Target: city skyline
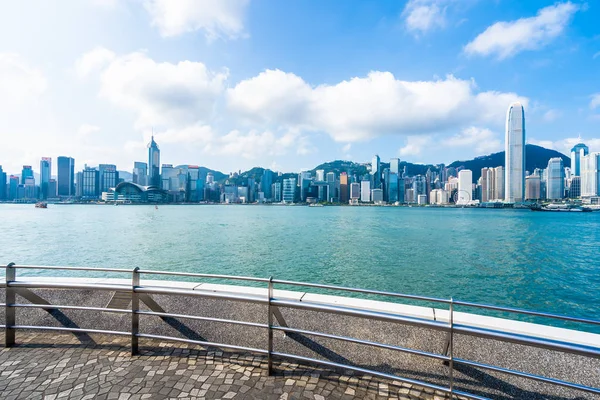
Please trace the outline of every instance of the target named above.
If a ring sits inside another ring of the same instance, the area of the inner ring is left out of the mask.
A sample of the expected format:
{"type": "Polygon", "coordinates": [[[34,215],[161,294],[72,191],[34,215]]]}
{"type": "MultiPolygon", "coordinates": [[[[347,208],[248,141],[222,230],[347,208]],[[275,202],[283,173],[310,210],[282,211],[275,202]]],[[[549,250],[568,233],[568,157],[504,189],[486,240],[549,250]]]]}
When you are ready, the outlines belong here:
{"type": "Polygon", "coordinates": [[[7,3],[0,18],[0,86],[8,95],[0,99],[0,158],[6,171],[19,171],[22,165],[37,165],[41,157],[74,156],[77,169],[106,162],[127,166],[148,143],[154,127],[157,141],[174,166],[192,161],[218,170],[247,169],[258,164],[276,170],[293,171],[333,159],[369,160],[376,152],[385,160],[397,157],[415,163],[446,163],[502,150],[505,105],[519,100],[528,113],[528,142],[567,153],[580,140],[592,148],[600,147],[597,124],[600,114],[598,4],[569,1],[520,2],[512,0],[494,2],[443,0],[384,1],[367,3],[311,2],[292,4],[266,1],[172,2],[158,0],[128,1],[94,1],[85,2],[67,1],[55,4],[39,1],[28,5],[18,2],[7,3]]]}

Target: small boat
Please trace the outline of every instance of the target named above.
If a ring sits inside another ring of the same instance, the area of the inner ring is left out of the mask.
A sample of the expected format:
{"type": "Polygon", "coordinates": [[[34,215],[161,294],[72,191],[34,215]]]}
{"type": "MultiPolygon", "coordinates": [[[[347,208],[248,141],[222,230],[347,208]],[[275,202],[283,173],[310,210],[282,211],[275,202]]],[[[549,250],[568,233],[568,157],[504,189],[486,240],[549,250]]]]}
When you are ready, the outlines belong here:
{"type": "Polygon", "coordinates": [[[43,202],[38,202],[35,204],[35,208],[41,208],[46,209],[47,207],[47,203],[43,202]]]}
{"type": "Polygon", "coordinates": [[[158,206],[156,204],[155,207],[156,211],[158,208],[158,206]]]}

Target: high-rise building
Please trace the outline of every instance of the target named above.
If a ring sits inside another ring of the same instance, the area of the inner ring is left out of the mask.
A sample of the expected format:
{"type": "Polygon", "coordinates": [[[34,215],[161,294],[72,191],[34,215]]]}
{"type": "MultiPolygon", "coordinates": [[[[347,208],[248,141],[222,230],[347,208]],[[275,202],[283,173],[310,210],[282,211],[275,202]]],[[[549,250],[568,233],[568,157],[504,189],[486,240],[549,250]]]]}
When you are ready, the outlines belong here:
{"type": "Polygon", "coordinates": [[[398,173],[390,172],[388,176],[388,181],[386,182],[387,190],[387,194],[388,198],[387,201],[392,204],[399,201],[398,193],[399,193],[398,187],[399,183],[398,173]]]}
{"type": "Polygon", "coordinates": [[[22,170],[21,179],[21,184],[25,184],[27,178],[34,178],[34,174],[33,171],[32,166],[26,165],[24,165],[22,170]]]}
{"type": "Polygon", "coordinates": [[[58,196],[75,196],[75,181],[74,162],[74,158],[61,156],[57,160],[57,170],[58,192],[58,196]]]}
{"type": "Polygon", "coordinates": [[[509,106],[507,113],[505,139],[505,201],[511,203],[517,203],[524,201],[525,181],[525,150],[526,138],[524,109],[521,103],[515,102],[509,106]]]}
{"type": "Polygon", "coordinates": [[[108,192],[110,188],[115,188],[119,181],[118,173],[116,165],[108,164],[100,164],[98,168],[99,178],[99,186],[98,190],[100,194],[103,192],[108,192]]]}
{"type": "Polygon", "coordinates": [[[381,170],[380,159],[379,155],[374,155],[372,161],[372,165],[371,169],[373,188],[380,188],[381,184],[381,175],[382,171],[381,170]]]}
{"type": "Polygon", "coordinates": [[[568,193],[568,197],[572,199],[580,198],[581,194],[581,177],[579,176],[573,176],[570,181],[570,183],[568,193]]]}
{"type": "Polygon", "coordinates": [[[473,184],[472,171],[467,169],[462,169],[458,174],[458,188],[456,205],[463,205],[467,204],[472,200],[473,184]]]}
{"type": "Polygon", "coordinates": [[[300,190],[300,199],[303,203],[305,201],[308,194],[309,187],[311,182],[311,172],[306,170],[299,172],[297,184],[299,186],[300,190]]]}
{"type": "Polygon", "coordinates": [[[350,199],[349,192],[349,187],[348,176],[346,172],[342,172],[340,175],[340,192],[339,199],[340,203],[348,203],[349,199],[350,199]]]}
{"type": "Polygon", "coordinates": [[[9,179],[9,183],[8,200],[14,200],[18,198],[19,177],[15,175],[10,175],[9,179]]]}
{"type": "Polygon", "coordinates": [[[56,198],[57,196],[57,181],[54,179],[50,179],[48,186],[48,198],[56,198]]]}
{"type": "Polygon", "coordinates": [[[82,172],[81,181],[81,197],[91,199],[95,199],[99,197],[100,193],[100,186],[99,171],[95,168],[86,167],[82,172]]]}
{"type": "Polygon", "coordinates": [[[381,189],[375,189],[371,190],[371,197],[372,201],[376,204],[380,204],[384,202],[383,197],[383,190],[381,189]]]}
{"type": "Polygon", "coordinates": [[[486,202],[490,201],[493,196],[492,193],[493,192],[492,187],[492,172],[491,174],[492,169],[485,167],[481,169],[481,201],[486,202]]]}
{"type": "Polygon", "coordinates": [[[537,175],[531,175],[526,177],[526,187],[525,200],[537,200],[541,199],[541,184],[540,186],[541,178],[537,175]]]}
{"type": "Polygon", "coordinates": [[[278,203],[282,201],[282,182],[276,182],[272,184],[272,191],[273,201],[278,203]]]}
{"type": "Polygon", "coordinates": [[[151,141],[148,145],[149,162],[148,163],[148,184],[152,186],[161,187],[160,168],[160,152],[159,148],[157,144],[154,140],[154,138],[152,135],[151,141]]]}
{"type": "Polygon", "coordinates": [[[283,180],[282,197],[282,201],[286,203],[294,203],[295,194],[296,186],[296,179],[294,178],[288,178],[283,180]]]}
{"type": "Polygon", "coordinates": [[[325,171],[321,169],[322,170],[316,170],[315,173],[315,180],[318,181],[322,182],[325,181],[325,171]]]}
{"type": "Polygon", "coordinates": [[[6,200],[7,198],[7,175],[3,170],[1,164],[0,167],[0,200],[6,200]]]}
{"type": "Polygon", "coordinates": [[[589,154],[589,149],[584,143],[580,143],[576,145],[571,149],[571,173],[575,176],[581,176],[581,158],[589,154]]]}
{"type": "Polygon", "coordinates": [[[600,195],[600,153],[591,153],[581,158],[581,197],[592,197],[600,195]]]}
{"type": "Polygon", "coordinates": [[[357,202],[360,198],[360,184],[356,182],[350,184],[350,192],[349,197],[350,197],[349,201],[352,202],[357,202]]]}
{"type": "Polygon", "coordinates": [[[361,194],[360,201],[363,202],[370,202],[371,200],[370,196],[371,194],[371,190],[370,181],[368,180],[365,180],[361,181],[361,194]]]}
{"type": "Polygon", "coordinates": [[[546,185],[547,190],[546,194],[546,198],[553,200],[562,199],[564,196],[564,171],[563,160],[559,157],[555,157],[557,158],[552,158],[548,161],[548,165],[546,171],[546,178],[547,176],[546,185]]]}
{"type": "Polygon", "coordinates": [[[264,194],[265,199],[270,200],[274,199],[273,198],[272,190],[273,178],[273,171],[269,170],[270,169],[265,169],[262,176],[260,184],[262,190],[264,194]]]}
{"type": "Polygon", "coordinates": [[[499,167],[494,168],[494,183],[493,200],[503,200],[505,197],[505,189],[504,191],[505,179],[504,168],[501,166],[497,166],[499,167]]]}
{"type": "Polygon", "coordinates": [[[51,178],[51,158],[47,157],[43,157],[40,162],[40,198],[44,200],[48,198],[48,188],[49,182],[51,178]]]}
{"type": "Polygon", "coordinates": [[[134,183],[138,184],[142,186],[148,186],[148,177],[147,179],[148,171],[148,164],[143,162],[134,162],[133,175],[132,179],[134,183]]]}

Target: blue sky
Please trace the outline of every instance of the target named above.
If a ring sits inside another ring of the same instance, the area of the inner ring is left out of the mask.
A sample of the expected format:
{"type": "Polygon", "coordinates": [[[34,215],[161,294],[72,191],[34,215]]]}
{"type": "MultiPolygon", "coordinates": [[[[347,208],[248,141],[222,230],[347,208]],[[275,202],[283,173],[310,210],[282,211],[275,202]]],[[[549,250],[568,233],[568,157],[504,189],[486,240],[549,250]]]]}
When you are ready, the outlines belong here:
{"type": "Polygon", "coordinates": [[[78,166],[116,163],[120,169],[131,170],[134,161],[146,161],[146,145],[154,128],[164,163],[202,165],[227,172],[259,165],[288,172],[311,167],[325,161],[343,158],[365,163],[377,152],[384,161],[394,156],[412,162],[445,163],[503,150],[505,112],[513,100],[525,103],[528,141],[566,152],[581,138],[594,151],[600,151],[600,3],[565,1],[461,0],[359,1],[132,0],[46,1],[5,2],[0,18],[0,109],[0,163],[8,173],[19,173],[22,164],[38,166],[41,156],[73,155],[78,166]]]}

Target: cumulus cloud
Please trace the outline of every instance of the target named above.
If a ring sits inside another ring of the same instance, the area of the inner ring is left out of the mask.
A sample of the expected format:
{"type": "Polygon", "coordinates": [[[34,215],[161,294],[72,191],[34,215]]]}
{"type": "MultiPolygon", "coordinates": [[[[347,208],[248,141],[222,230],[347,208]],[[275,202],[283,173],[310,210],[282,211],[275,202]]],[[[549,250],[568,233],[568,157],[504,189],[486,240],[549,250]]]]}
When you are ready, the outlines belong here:
{"type": "Polygon", "coordinates": [[[543,117],[542,117],[545,122],[553,122],[559,118],[563,114],[558,110],[554,109],[550,109],[544,113],[543,117]]]}
{"type": "Polygon", "coordinates": [[[491,92],[477,92],[474,82],[449,76],[444,79],[429,81],[404,81],[396,79],[391,73],[374,71],[363,77],[358,77],[332,85],[310,86],[296,75],[275,70],[267,70],[256,77],[239,83],[228,91],[227,97],[233,111],[243,116],[255,115],[262,121],[289,127],[298,127],[325,132],[338,142],[353,142],[362,141],[389,134],[408,135],[424,134],[458,128],[480,122],[503,122],[507,105],[517,100],[527,104],[527,100],[513,93],[491,92]]]}
{"type": "Polygon", "coordinates": [[[600,107],[600,93],[597,93],[591,96],[590,107],[593,110],[599,107],[600,107]]]}
{"type": "Polygon", "coordinates": [[[425,151],[433,145],[433,141],[432,136],[427,135],[423,136],[409,136],[406,138],[406,142],[405,146],[401,147],[398,152],[400,156],[408,157],[415,156],[420,156],[425,149],[425,151]]]}
{"type": "Polygon", "coordinates": [[[153,126],[187,126],[191,124],[208,120],[212,114],[216,100],[224,90],[224,84],[228,75],[227,71],[215,72],[208,69],[202,62],[182,61],[178,63],[156,62],[140,51],[116,58],[101,73],[101,86],[100,95],[118,106],[134,111],[137,115],[136,127],[141,129],[153,126]]]}
{"type": "Polygon", "coordinates": [[[501,151],[503,147],[503,143],[494,132],[487,128],[469,127],[457,134],[441,142],[443,146],[454,147],[473,148],[477,154],[488,154],[501,151]]]}
{"type": "Polygon", "coordinates": [[[569,137],[559,140],[555,141],[545,140],[538,140],[534,138],[528,139],[528,143],[533,144],[558,151],[570,157],[570,152],[573,147],[577,144],[582,143],[586,144],[589,148],[590,152],[600,152],[600,138],[589,138],[587,139],[579,136],[577,137],[569,137]]]}
{"type": "Polygon", "coordinates": [[[407,2],[402,14],[405,19],[406,28],[414,34],[419,34],[426,33],[437,28],[443,28],[446,24],[444,0],[411,0],[407,2]]]}
{"type": "Polygon", "coordinates": [[[0,53],[0,91],[3,95],[0,98],[0,103],[4,114],[8,109],[28,103],[34,102],[44,93],[47,88],[47,81],[42,71],[28,64],[20,55],[11,53],[0,53]]]}
{"type": "Polygon", "coordinates": [[[465,46],[465,52],[470,55],[495,56],[499,59],[506,59],[520,52],[528,50],[535,50],[543,47],[562,34],[575,12],[579,10],[579,6],[570,2],[556,4],[540,9],[536,16],[505,22],[497,22],[489,27],[472,41],[465,46]]]}
{"type": "Polygon", "coordinates": [[[203,30],[208,40],[220,39],[235,39],[244,35],[244,26],[243,21],[246,8],[250,0],[145,0],[144,5],[152,20],[152,24],[158,28],[161,35],[165,37],[176,36],[188,32],[203,30]]]}
{"type": "Polygon", "coordinates": [[[109,64],[117,56],[111,51],[102,47],[98,47],[85,53],[75,61],[75,71],[79,78],[84,78],[93,73],[97,73],[109,64]]]}

